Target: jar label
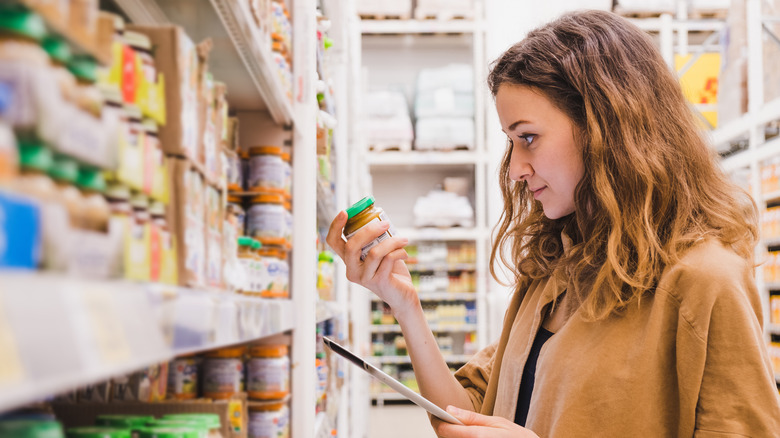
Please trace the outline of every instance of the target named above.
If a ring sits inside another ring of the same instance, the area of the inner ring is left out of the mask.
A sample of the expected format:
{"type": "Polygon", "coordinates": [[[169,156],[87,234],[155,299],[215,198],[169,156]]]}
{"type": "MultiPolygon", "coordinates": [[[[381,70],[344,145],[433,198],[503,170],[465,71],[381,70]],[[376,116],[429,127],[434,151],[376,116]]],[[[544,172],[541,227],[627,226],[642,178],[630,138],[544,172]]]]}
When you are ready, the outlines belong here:
{"type": "Polygon", "coordinates": [[[198,381],[197,368],[197,363],[195,359],[187,358],[189,359],[177,359],[171,362],[169,371],[168,390],[169,394],[176,395],[185,395],[195,397],[197,396],[197,385],[198,381]]]}
{"type": "Polygon", "coordinates": [[[283,357],[281,358],[253,358],[248,361],[247,366],[247,390],[251,392],[285,392],[289,391],[289,359],[283,357]]]}
{"type": "Polygon", "coordinates": [[[282,189],[285,183],[285,178],[283,162],[279,156],[269,155],[258,155],[250,158],[249,163],[249,173],[248,184],[249,188],[262,187],[266,187],[282,189]]]}
{"type": "Polygon", "coordinates": [[[279,205],[254,205],[247,211],[246,223],[247,231],[250,236],[259,237],[280,238],[284,237],[286,228],[285,211],[283,207],[279,205]]]}
{"type": "Polygon", "coordinates": [[[236,393],[241,391],[241,382],[243,371],[243,365],[241,359],[225,359],[207,358],[203,364],[203,390],[204,394],[219,393],[236,393]]]}
{"type": "MultiPolygon", "coordinates": [[[[383,212],[377,217],[368,222],[365,226],[372,223],[382,221],[390,222],[390,227],[387,231],[370,242],[362,248],[361,253],[361,260],[364,260],[368,254],[369,251],[383,241],[388,239],[392,237],[397,234],[396,230],[392,224],[389,220],[388,216],[383,212]]],[[[344,237],[348,240],[357,233],[357,229],[356,231],[344,237]]]]}
{"type": "Polygon", "coordinates": [[[249,438],[285,438],[289,437],[289,410],[285,407],[277,411],[251,411],[249,414],[249,421],[248,434],[249,438]]]}

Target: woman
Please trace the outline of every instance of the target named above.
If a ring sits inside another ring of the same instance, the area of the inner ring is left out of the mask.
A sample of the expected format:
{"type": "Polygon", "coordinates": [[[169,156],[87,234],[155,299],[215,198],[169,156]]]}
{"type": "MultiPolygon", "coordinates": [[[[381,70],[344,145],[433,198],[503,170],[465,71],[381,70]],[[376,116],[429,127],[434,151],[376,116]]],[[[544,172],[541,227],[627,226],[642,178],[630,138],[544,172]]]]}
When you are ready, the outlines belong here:
{"type": "Polygon", "coordinates": [[[341,236],[347,215],[342,211],[331,225],[328,242],[345,261],[349,279],[372,290],[390,306],[403,331],[422,394],[463,421],[463,427],[432,420],[438,434],[443,437],[700,436],[780,436],[780,403],[762,332],[760,299],[755,286],[753,252],[757,241],[756,206],[722,174],[675,80],[649,36],[622,18],[607,12],[588,11],[569,14],[533,31],[494,62],[488,81],[508,144],[499,176],[505,206],[491,253],[491,273],[498,259],[514,273],[514,296],[507,311],[500,340],[479,353],[453,377],[438,350],[404,264],[406,239],[398,237],[382,242],[361,263],[360,248],[387,229],[387,223],[373,223],[345,243],[341,236]]]}

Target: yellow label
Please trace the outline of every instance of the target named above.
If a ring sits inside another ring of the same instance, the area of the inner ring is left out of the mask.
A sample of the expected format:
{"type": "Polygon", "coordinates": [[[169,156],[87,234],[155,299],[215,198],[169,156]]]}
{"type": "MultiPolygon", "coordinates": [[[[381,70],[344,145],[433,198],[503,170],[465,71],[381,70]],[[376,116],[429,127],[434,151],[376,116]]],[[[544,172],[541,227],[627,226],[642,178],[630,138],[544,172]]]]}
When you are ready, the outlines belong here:
{"type": "Polygon", "coordinates": [[[24,379],[25,375],[19,355],[17,344],[12,330],[8,321],[4,310],[2,301],[0,299],[0,357],[3,357],[0,361],[0,384],[9,384],[21,382],[24,379]]]}
{"type": "Polygon", "coordinates": [[[244,421],[242,413],[243,412],[241,400],[233,399],[229,402],[228,409],[230,426],[233,432],[237,433],[241,433],[244,427],[243,425],[244,421]]]}
{"type": "MultiPolygon", "coordinates": [[[[717,100],[719,76],[721,61],[721,57],[719,53],[703,53],[685,71],[681,71],[695,55],[675,55],[675,69],[679,76],[680,83],[687,100],[694,105],[717,105],[717,100]]],[[[717,127],[717,111],[708,109],[700,112],[702,117],[713,127],[717,127]]]]}

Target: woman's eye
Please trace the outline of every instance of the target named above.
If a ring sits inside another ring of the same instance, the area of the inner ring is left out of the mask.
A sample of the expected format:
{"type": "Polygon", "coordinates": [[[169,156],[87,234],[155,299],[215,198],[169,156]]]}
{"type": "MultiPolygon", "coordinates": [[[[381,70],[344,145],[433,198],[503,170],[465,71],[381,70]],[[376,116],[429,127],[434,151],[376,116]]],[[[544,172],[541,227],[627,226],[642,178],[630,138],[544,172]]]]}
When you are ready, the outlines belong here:
{"type": "Polygon", "coordinates": [[[531,145],[533,142],[536,136],[535,134],[525,134],[523,135],[519,135],[518,137],[524,141],[527,145],[531,145]]]}

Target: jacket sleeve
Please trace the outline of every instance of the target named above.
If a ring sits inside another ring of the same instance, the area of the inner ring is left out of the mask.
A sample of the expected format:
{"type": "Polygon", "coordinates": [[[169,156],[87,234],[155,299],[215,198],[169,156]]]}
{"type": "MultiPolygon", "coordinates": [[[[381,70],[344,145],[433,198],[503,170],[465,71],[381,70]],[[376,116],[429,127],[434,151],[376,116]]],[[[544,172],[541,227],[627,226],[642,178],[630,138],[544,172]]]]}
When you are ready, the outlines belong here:
{"type": "Polygon", "coordinates": [[[687,345],[698,353],[680,351],[687,343],[678,343],[678,360],[688,362],[678,364],[678,369],[700,362],[700,381],[695,409],[695,437],[705,438],[746,436],[755,437],[769,437],[780,436],[780,400],[761,327],[762,313],[761,301],[754,280],[752,267],[747,267],[744,260],[735,257],[726,265],[694,269],[681,277],[678,293],[686,295],[687,305],[681,308],[681,316],[689,322],[687,345]]]}
{"type": "Polygon", "coordinates": [[[480,412],[488,385],[494,362],[495,355],[498,344],[497,342],[490,345],[479,352],[466,364],[455,373],[455,376],[458,381],[467,391],[476,412],[480,412]]]}

